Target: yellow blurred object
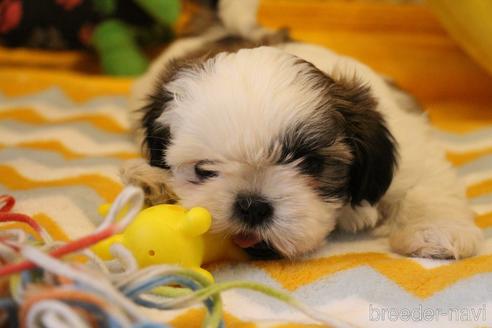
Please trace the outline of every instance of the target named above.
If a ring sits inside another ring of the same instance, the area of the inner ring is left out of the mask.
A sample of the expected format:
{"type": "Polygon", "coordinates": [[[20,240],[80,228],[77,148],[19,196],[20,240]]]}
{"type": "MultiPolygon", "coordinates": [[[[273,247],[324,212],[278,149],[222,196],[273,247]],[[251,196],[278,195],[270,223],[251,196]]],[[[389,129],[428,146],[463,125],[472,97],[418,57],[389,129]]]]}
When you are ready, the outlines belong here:
{"type": "Polygon", "coordinates": [[[492,0],[428,0],[429,5],[437,15],[444,26],[450,33],[465,49],[471,56],[492,74],[492,0]]]}
{"type": "MultiPolygon", "coordinates": [[[[203,274],[213,281],[212,275],[207,271],[200,268],[201,265],[222,260],[243,260],[247,257],[240,249],[227,238],[221,235],[209,234],[205,233],[210,229],[212,219],[210,213],[204,208],[196,207],[188,210],[178,205],[169,205],[164,204],[150,207],[142,210],[128,226],[122,234],[118,234],[100,242],[93,247],[93,251],[104,260],[109,260],[113,258],[110,248],[114,243],[119,243],[126,247],[134,256],[140,267],[161,264],[179,264],[193,269],[203,274]]],[[[108,209],[108,205],[103,205],[99,211],[104,214],[108,209]]]]}

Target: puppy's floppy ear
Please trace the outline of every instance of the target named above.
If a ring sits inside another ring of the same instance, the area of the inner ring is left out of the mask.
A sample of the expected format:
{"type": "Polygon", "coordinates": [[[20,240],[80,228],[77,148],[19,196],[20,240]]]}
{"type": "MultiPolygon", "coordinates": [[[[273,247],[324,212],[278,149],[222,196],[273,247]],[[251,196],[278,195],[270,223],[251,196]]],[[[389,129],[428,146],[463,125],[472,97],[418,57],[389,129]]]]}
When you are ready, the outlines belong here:
{"type": "Polygon", "coordinates": [[[169,104],[174,98],[173,94],[165,89],[165,85],[175,79],[180,70],[191,67],[189,63],[183,60],[176,60],[166,65],[166,71],[161,73],[155,84],[154,88],[148,96],[146,105],[140,109],[142,114],[141,119],[141,123],[144,136],[142,141],[142,145],[146,153],[151,166],[159,167],[165,169],[169,169],[165,159],[167,149],[171,142],[171,137],[170,127],[157,120],[167,108],[169,104]]]}
{"type": "Polygon", "coordinates": [[[383,116],[376,110],[377,102],[370,93],[370,88],[353,79],[349,80],[340,79],[329,86],[335,109],[343,116],[345,133],[348,143],[352,149],[353,159],[350,169],[350,182],[349,189],[351,206],[355,206],[366,200],[372,205],[379,201],[387,190],[392,180],[397,163],[397,147],[396,142],[387,127],[383,116]]]}
{"type": "Polygon", "coordinates": [[[150,165],[166,169],[170,169],[166,163],[165,158],[165,154],[171,140],[170,127],[155,121],[160,117],[164,111],[167,103],[173,98],[163,90],[153,91],[155,92],[151,96],[150,94],[148,104],[141,110],[143,111],[142,126],[144,133],[143,146],[146,151],[150,165]]]}

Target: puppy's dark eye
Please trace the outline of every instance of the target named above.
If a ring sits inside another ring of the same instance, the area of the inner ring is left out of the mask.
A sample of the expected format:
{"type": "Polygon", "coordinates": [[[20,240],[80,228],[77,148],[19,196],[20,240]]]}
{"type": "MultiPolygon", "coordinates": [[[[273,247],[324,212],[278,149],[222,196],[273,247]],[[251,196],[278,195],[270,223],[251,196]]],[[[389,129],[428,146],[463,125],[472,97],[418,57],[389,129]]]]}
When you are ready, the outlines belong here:
{"type": "Polygon", "coordinates": [[[204,169],[202,166],[206,163],[202,162],[200,162],[196,164],[194,168],[195,174],[200,181],[204,181],[211,178],[218,176],[218,172],[210,170],[204,169]]]}
{"type": "Polygon", "coordinates": [[[325,160],[323,156],[318,154],[309,154],[304,157],[299,165],[303,173],[312,176],[317,176],[321,174],[324,168],[325,162],[325,160]]]}

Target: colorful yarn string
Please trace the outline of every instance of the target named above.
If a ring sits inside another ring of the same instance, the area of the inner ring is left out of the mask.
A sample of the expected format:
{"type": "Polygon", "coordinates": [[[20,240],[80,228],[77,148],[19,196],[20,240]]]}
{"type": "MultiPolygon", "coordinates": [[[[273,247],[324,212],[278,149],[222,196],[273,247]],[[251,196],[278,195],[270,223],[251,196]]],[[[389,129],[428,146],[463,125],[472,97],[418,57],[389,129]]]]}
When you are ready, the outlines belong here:
{"type": "Polygon", "coordinates": [[[207,310],[203,327],[224,327],[221,292],[235,288],[248,289],[265,294],[286,303],[302,312],[315,321],[336,327],[349,327],[346,323],[319,313],[292,298],[289,294],[258,283],[243,281],[231,281],[220,283],[212,283],[198,272],[180,266],[170,265],[150,266],[139,270],[133,255],[122,245],[113,245],[111,250],[116,259],[104,262],[88,248],[106,238],[122,231],[143,207],[143,192],[138,188],[129,186],[117,197],[105,219],[94,233],[67,243],[53,241],[50,235],[34,220],[28,216],[10,212],[16,202],[11,196],[0,196],[0,222],[20,222],[31,227],[41,241],[19,229],[0,230],[0,263],[4,264],[0,269],[0,279],[8,293],[0,296],[0,327],[8,324],[12,327],[69,327],[73,328],[102,327],[118,328],[123,327],[141,328],[168,327],[165,323],[149,321],[140,306],[163,310],[177,309],[203,303],[207,310]],[[116,217],[124,207],[126,213],[116,223],[116,217]],[[81,258],[67,255],[81,254],[84,260],[80,262],[81,258]]]}

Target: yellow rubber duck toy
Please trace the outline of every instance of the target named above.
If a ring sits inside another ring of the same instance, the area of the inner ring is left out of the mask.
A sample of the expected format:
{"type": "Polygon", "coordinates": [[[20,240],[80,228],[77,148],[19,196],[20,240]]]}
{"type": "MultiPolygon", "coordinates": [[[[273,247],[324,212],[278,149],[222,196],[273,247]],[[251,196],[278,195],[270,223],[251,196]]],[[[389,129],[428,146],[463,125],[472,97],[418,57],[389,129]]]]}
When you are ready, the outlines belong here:
{"type": "MultiPolygon", "coordinates": [[[[221,235],[207,233],[211,226],[212,218],[209,212],[205,208],[197,207],[187,210],[181,206],[177,205],[162,204],[146,208],[140,212],[121,234],[115,235],[97,244],[91,249],[104,260],[114,259],[109,248],[115,243],[119,243],[126,247],[134,256],[140,267],[161,264],[178,264],[198,271],[213,281],[212,275],[200,267],[204,264],[216,262],[222,260],[244,260],[248,257],[240,248],[227,238],[221,235]]],[[[104,204],[99,211],[104,214],[110,206],[104,204]]]]}

